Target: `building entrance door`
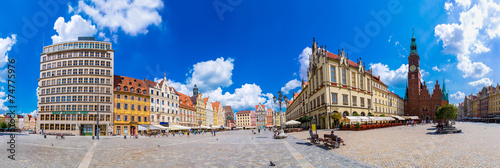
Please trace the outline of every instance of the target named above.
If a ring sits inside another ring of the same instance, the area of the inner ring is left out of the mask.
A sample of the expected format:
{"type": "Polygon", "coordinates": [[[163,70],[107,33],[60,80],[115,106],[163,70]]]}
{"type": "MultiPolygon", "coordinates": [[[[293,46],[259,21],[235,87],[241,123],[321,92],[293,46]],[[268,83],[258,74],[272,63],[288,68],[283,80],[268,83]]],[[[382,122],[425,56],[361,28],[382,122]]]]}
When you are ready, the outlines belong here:
{"type": "Polygon", "coordinates": [[[136,127],[135,126],[131,126],[130,129],[130,135],[135,135],[136,133],[136,127]]]}
{"type": "Polygon", "coordinates": [[[92,129],[92,125],[81,125],[80,130],[80,135],[87,136],[92,136],[92,131],[93,133],[92,129]]]}

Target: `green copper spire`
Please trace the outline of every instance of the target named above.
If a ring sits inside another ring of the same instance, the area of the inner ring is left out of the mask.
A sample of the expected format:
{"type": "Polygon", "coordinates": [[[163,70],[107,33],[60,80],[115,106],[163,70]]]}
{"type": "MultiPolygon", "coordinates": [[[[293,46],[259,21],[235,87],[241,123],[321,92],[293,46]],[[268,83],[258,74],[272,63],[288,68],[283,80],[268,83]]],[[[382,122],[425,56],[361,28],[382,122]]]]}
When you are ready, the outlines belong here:
{"type": "Polygon", "coordinates": [[[448,97],[448,93],[446,89],[445,82],[444,78],[443,80],[443,84],[442,91],[443,95],[442,93],[442,100],[444,100],[449,101],[448,97]]]}
{"type": "Polygon", "coordinates": [[[411,49],[410,53],[412,54],[413,53],[417,53],[417,45],[415,41],[416,41],[414,34],[414,29],[411,30],[413,30],[411,42],[410,49],[411,49]]]}

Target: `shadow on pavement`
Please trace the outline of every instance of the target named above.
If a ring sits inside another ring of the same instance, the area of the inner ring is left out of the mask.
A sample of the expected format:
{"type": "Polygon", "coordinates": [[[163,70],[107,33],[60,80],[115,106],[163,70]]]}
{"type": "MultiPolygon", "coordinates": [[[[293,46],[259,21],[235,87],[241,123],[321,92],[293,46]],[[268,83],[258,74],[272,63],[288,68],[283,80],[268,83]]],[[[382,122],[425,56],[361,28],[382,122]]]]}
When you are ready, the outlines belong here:
{"type": "Polygon", "coordinates": [[[330,146],[327,146],[319,144],[313,144],[306,142],[307,143],[300,142],[296,142],[296,144],[301,145],[311,146],[315,146],[322,149],[326,150],[330,150],[335,149],[330,146]]]}

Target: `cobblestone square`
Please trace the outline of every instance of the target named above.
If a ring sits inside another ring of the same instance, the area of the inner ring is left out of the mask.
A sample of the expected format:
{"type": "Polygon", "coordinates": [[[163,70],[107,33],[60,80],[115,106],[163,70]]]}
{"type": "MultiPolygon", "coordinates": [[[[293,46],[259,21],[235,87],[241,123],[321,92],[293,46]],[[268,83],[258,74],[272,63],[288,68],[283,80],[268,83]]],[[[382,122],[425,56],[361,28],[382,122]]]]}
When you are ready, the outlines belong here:
{"type": "MultiPolygon", "coordinates": [[[[289,138],[282,140],[272,139],[272,132],[262,130],[260,134],[251,134],[251,130],[218,132],[216,137],[209,134],[202,135],[158,137],[139,137],[139,139],[123,139],[123,136],[103,137],[97,141],[87,137],[67,137],[63,140],[50,136],[45,139],[39,135],[16,134],[16,161],[7,158],[7,151],[0,157],[1,167],[155,167],[269,167],[269,161],[273,161],[277,167],[498,167],[500,133],[500,125],[494,124],[468,123],[457,123],[457,127],[462,129],[464,133],[459,134],[439,135],[429,134],[432,125],[420,125],[413,127],[403,126],[363,131],[336,131],[336,134],[345,139],[347,145],[334,149],[320,145],[312,145],[306,139],[308,135],[307,131],[289,134],[289,138]]],[[[1,146],[4,150],[8,147],[5,142],[9,141],[8,135],[2,134],[1,138],[3,142],[1,146]]],[[[330,130],[318,130],[321,136],[330,130]]]]}

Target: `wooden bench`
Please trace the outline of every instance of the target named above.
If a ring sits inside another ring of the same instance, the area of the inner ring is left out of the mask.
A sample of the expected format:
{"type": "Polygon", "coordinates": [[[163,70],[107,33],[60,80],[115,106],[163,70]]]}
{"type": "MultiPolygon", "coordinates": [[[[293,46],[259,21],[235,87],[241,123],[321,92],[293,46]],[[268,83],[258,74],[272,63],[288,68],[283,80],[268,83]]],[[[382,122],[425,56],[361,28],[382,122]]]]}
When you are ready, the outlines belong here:
{"type": "Polygon", "coordinates": [[[316,144],[320,142],[321,141],[323,141],[323,139],[319,138],[320,137],[316,134],[312,134],[312,138],[308,138],[306,139],[310,140],[311,143],[316,144]]]}
{"type": "Polygon", "coordinates": [[[337,140],[337,136],[333,135],[325,134],[324,135],[323,143],[326,144],[331,145],[335,148],[338,148],[339,146],[339,142],[337,140]]]}
{"type": "Polygon", "coordinates": [[[56,140],[59,136],[61,139],[64,139],[64,134],[55,134],[56,136],[56,140]]]}

